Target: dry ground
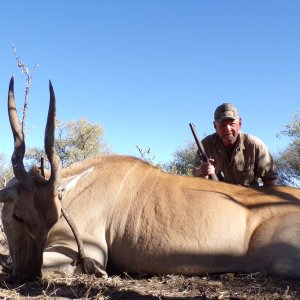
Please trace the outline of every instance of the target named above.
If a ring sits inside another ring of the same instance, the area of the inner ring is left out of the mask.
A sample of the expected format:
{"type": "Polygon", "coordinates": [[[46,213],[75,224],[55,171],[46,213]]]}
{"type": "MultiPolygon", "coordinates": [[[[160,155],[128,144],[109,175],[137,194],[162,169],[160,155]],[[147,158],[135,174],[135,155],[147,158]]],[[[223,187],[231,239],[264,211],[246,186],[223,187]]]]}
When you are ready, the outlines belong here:
{"type": "Polygon", "coordinates": [[[132,278],[125,274],[121,276],[115,276],[106,280],[84,275],[73,277],[58,277],[54,279],[46,278],[42,280],[21,285],[12,285],[5,283],[3,276],[1,276],[0,295],[0,299],[300,299],[300,289],[298,281],[285,281],[273,278],[267,278],[263,277],[258,274],[246,275],[240,275],[228,274],[220,276],[192,277],[176,276],[172,275],[149,277],[144,276],[132,278]]]}

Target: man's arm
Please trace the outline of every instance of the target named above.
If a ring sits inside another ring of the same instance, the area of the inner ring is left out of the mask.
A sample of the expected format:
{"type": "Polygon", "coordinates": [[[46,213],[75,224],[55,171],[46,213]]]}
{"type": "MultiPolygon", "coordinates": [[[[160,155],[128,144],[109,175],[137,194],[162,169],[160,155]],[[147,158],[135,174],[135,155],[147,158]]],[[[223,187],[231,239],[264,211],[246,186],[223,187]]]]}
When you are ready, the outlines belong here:
{"type": "Polygon", "coordinates": [[[278,177],[278,175],[276,167],[273,158],[266,145],[266,144],[259,139],[255,137],[256,141],[256,145],[258,146],[258,155],[259,159],[257,169],[259,178],[260,176],[265,187],[269,186],[273,186],[276,185],[276,181],[278,177]]]}
{"type": "Polygon", "coordinates": [[[195,166],[196,166],[193,171],[193,175],[197,177],[202,176],[200,177],[205,177],[207,176],[213,180],[218,181],[220,181],[219,180],[215,172],[215,168],[212,164],[213,160],[208,158],[208,157],[204,148],[201,141],[199,140],[195,127],[193,123],[189,123],[190,128],[192,132],[196,143],[198,148],[196,159],[197,161],[197,155],[199,158],[200,164],[200,171],[198,167],[199,163],[195,162],[195,166]],[[203,160],[203,162],[200,158],[201,156],[203,160]]]}

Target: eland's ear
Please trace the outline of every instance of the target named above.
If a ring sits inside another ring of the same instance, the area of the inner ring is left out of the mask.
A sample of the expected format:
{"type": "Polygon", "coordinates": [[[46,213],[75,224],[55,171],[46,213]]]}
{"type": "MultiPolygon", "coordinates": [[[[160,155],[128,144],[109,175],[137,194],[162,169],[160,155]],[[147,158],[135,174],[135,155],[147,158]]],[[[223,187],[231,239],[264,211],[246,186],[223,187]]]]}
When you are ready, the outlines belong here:
{"type": "Polygon", "coordinates": [[[94,168],[93,166],[85,171],[77,175],[68,177],[63,179],[61,184],[59,188],[60,191],[66,191],[70,190],[76,186],[81,180],[87,177],[93,172],[94,168]]]}
{"type": "Polygon", "coordinates": [[[6,203],[10,201],[14,201],[12,200],[17,197],[16,192],[16,191],[15,187],[11,186],[13,187],[6,187],[1,190],[0,191],[0,203],[6,203]]]}

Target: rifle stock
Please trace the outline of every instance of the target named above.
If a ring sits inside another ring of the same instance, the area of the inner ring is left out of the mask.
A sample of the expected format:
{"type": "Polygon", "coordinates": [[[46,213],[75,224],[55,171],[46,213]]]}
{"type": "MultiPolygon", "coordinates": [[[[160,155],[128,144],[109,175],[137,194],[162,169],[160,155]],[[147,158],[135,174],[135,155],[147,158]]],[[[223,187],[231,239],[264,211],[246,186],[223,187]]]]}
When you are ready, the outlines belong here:
{"type": "MultiPolygon", "coordinates": [[[[200,141],[196,132],[195,125],[193,123],[189,123],[189,125],[193,134],[195,141],[197,145],[199,151],[203,158],[204,162],[209,162],[209,158],[208,157],[201,141],[200,141]]],[[[215,173],[209,176],[212,180],[219,181],[219,180],[216,174],[215,173]]]]}

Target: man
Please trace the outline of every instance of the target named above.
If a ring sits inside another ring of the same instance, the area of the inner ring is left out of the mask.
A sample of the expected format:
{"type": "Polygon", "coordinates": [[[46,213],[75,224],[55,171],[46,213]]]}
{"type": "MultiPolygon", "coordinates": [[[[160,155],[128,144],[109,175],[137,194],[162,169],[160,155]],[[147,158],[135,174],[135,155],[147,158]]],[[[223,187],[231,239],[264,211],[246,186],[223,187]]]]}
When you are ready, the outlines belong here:
{"type": "Polygon", "coordinates": [[[197,152],[195,163],[195,167],[193,171],[193,175],[199,177],[204,177],[208,178],[208,175],[215,173],[223,172],[225,182],[247,186],[258,186],[261,181],[264,186],[269,186],[274,185],[277,178],[277,174],[273,159],[266,145],[258,138],[240,131],[242,123],[242,120],[238,113],[237,109],[230,103],[224,103],[216,108],[214,115],[214,126],[216,133],[210,135],[201,140],[209,158],[209,162],[203,162],[197,152]]]}

